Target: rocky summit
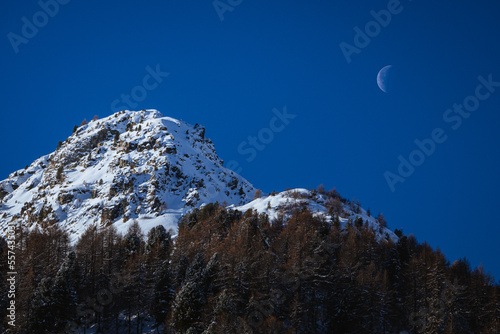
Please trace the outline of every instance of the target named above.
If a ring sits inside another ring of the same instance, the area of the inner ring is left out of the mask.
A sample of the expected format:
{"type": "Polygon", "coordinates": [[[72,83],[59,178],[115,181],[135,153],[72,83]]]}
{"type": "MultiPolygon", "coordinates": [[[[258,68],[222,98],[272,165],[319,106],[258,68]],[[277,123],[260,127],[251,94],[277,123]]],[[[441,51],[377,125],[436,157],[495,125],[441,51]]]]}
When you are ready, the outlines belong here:
{"type": "Polygon", "coordinates": [[[60,143],[55,152],[41,157],[25,168],[10,174],[8,178],[0,183],[0,228],[11,222],[43,227],[58,224],[65,227],[75,239],[84,231],[88,224],[96,223],[102,226],[113,224],[121,231],[125,231],[134,219],[146,230],[160,224],[176,232],[178,218],[191,209],[204,203],[217,202],[229,205],[241,205],[251,201],[256,190],[248,181],[223,166],[223,162],[217,155],[211,140],[205,137],[205,128],[197,124],[193,126],[186,123],[163,115],[157,110],[121,111],[103,119],[94,120],[73,130],[73,134],[60,143]]]}

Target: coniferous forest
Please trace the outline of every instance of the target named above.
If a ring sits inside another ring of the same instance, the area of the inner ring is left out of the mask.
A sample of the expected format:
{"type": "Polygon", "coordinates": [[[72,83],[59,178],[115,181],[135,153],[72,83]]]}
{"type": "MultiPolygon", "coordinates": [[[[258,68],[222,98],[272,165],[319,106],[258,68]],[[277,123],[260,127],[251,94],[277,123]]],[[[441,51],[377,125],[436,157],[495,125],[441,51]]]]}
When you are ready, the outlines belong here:
{"type": "MultiPolygon", "coordinates": [[[[178,235],[174,236],[159,225],[145,234],[135,222],[124,236],[119,234],[114,226],[89,226],[75,245],[71,244],[68,234],[55,224],[42,230],[19,226],[16,230],[16,249],[19,280],[16,293],[17,317],[14,333],[343,333],[500,333],[500,288],[481,266],[473,270],[466,258],[450,263],[438,249],[396,230],[397,242],[377,239],[377,232],[361,220],[350,222],[343,228],[336,219],[329,223],[299,204],[289,208],[272,221],[265,215],[250,210],[243,213],[215,203],[194,210],[179,222],[178,235]]],[[[330,215],[340,217],[343,213],[339,202],[350,202],[328,191],[330,215]]],[[[7,284],[6,243],[2,238],[1,285],[7,284]]],[[[7,328],[5,296],[2,296],[2,333],[7,328]]]]}

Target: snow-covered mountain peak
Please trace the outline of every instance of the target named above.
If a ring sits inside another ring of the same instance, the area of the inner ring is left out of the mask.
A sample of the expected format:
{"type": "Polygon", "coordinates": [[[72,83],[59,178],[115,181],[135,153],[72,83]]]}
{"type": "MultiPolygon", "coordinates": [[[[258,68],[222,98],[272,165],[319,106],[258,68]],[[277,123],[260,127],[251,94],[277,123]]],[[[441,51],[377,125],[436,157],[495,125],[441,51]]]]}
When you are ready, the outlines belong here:
{"type": "Polygon", "coordinates": [[[239,205],[249,202],[256,190],[246,179],[223,167],[223,161],[218,157],[211,141],[205,137],[205,129],[197,124],[193,126],[186,123],[163,115],[157,110],[122,111],[105,118],[92,121],[75,129],[72,135],[59,145],[56,151],[38,159],[25,169],[17,171],[0,183],[0,225],[12,221],[22,221],[32,226],[36,224],[45,226],[57,223],[64,225],[75,237],[81,234],[88,224],[95,223],[103,225],[114,224],[121,230],[126,230],[133,219],[139,220],[146,230],[158,224],[162,224],[175,230],[178,218],[186,211],[203,203],[216,202],[239,205]]]}
{"type": "Polygon", "coordinates": [[[157,110],[122,111],[105,118],[95,120],[74,129],[73,134],[59,144],[55,151],[36,160],[24,169],[12,173],[7,179],[0,182],[0,229],[5,231],[9,222],[25,224],[29,227],[59,224],[76,240],[91,223],[101,226],[113,225],[124,234],[135,219],[145,232],[158,225],[162,225],[176,234],[179,218],[192,209],[208,203],[218,202],[244,212],[250,209],[268,214],[271,220],[287,219],[296,210],[306,206],[313,214],[321,216],[327,221],[343,228],[350,224],[369,227],[376,231],[379,240],[388,239],[397,240],[396,236],[357,204],[342,199],[337,193],[321,193],[304,189],[294,189],[255,198],[256,189],[246,180],[234,172],[223,167],[223,161],[218,157],[211,141],[205,137],[205,129],[197,124],[193,126],[179,120],[164,116],[157,110]]]}

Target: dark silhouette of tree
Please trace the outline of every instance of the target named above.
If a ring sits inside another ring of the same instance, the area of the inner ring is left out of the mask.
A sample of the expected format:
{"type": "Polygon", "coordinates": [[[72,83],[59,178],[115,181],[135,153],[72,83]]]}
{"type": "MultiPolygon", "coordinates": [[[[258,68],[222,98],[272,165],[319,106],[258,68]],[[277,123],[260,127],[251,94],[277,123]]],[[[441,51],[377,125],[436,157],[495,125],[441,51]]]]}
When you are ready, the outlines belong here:
{"type": "Polygon", "coordinates": [[[168,315],[171,311],[171,307],[175,292],[173,286],[173,276],[169,268],[169,262],[166,260],[160,264],[154,274],[154,286],[152,294],[151,313],[154,318],[157,325],[158,326],[165,323],[168,315]]]}

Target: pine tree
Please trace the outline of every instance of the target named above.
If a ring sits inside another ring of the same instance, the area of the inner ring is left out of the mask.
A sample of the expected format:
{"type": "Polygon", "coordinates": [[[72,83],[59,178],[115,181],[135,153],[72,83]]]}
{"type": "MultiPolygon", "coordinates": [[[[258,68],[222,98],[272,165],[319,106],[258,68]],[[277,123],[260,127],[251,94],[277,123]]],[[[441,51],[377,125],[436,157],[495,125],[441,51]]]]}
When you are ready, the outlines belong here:
{"type": "Polygon", "coordinates": [[[52,291],[53,312],[55,323],[55,331],[62,331],[68,322],[76,320],[75,318],[77,301],[77,291],[79,287],[79,279],[80,272],[76,260],[76,256],[74,252],[70,252],[66,261],[62,265],[53,282],[52,291]]]}
{"type": "Polygon", "coordinates": [[[488,321],[488,308],[487,308],[489,296],[489,291],[492,284],[492,278],[484,272],[484,267],[481,265],[473,271],[471,277],[471,282],[469,292],[469,301],[471,316],[471,332],[483,332],[488,321]]]}
{"type": "Polygon", "coordinates": [[[199,318],[201,310],[206,301],[208,289],[208,271],[205,270],[205,262],[201,253],[198,253],[195,257],[188,269],[186,275],[187,280],[184,283],[179,291],[175,296],[173,312],[173,319],[172,324],[175,329],[181,332],[186,332],[193,327],[199,326],[199,318]]]}
{"type": "Polygon", "coordinates": [[[444,333],[449,334],[465,334],[470,333],[467,310],[467,294],[466,287],[460,284],[458,279],[449,282],[449,285],[444,296],[446,314],[445,323],[445,329],[444,333]]]}
{"type": "Polygon", "coordinates": [[[173,287],[174,279],[169,267],[169,261],[172,242],[170,233],[166,231],[164,227],[160,225],[154,228],[149,231],[145,249],[145,280],[144,285],[145,291],[144,295],[149,297],[144,297],[146,303],[148,304],[152,314],[156,321],[156,325],[158,326],[164,323],[170,308],[169,305],[173,297],[173,287]]]}
{"type": "Polygon", "coordinates": [[[449,270],[449,286],[445,298],[446,307],[447,313],[445,329],[445,334],[458,333],[470,333],[468,305],[468,293],[467,288],[470,284],[471,276],[469,264],[466,259],[460,259],[453,263],[449,270]]]}
{"type": "Polygon", "coordinates": [[[126,274],[124,278],[124,284],[123,299],[129,330],[131,330],[132,322],[131,320],[134,315],[136,319],[136,331],[140,333],[143,322],[143,315],[146,309],[147,301],[143,298],[143,294],[147,294],[146,275],[146,271],[144,261],[144,248],[143,235],[140,226],[136,220],[130,226],[124,238],[124,246],[127,256],[125,267],[126,269],[126,274]]]}
{"type": "Polygon", "coordinates": [[[166,259],[154,273],[155,278],[153,294],[153,298],[151,306],[151,315],[155,318],[156,326],[158,326],[165,323],[166,318],[170,311],[170,307],[173,300],[174,295],[172,274],[169,268],[169,263],[166,259]]]}
{"type": "Polygon", "coordinates": [[[139,252],[141,252],[143,235],[139,225],[137,221],[134,221],[132,225],[129,228],[127,233],[124,238],[125,245],[125,249],[127,252],[129,256],[133,255],[139,252]]]}
{"type": "Polygon", "coordinates": [[[498,284],[491,288],[493,290],[491,294],[490,301],[487,306],[489,313],[489,320],[487,324],[486,331],[489,333],[500,333],[500,287],[498,284]]]}
{"type": "Polygon", "coordinates": [[[428,290],[427,299],[427,309],[426,324],[424,333],[432,334],[433,333],[441,333],[443,330],[445,325],[446,309],[445,299],[446,295],[445,291],[446,287],[449,283],[446,279],[445,272],[446,261],[444,257],[440,252],[435,252],[435,258],[431,264],[430,270],[427,271],[427,292],[428,290]]]}
{"type": "Polygon", "coordinates": [[[29,314],[29,319],[28,328],[29,332],[34,334],[52,332],[55,328],[55,302],[53,298],[52,287],[53,289],[53,282],[51,278],[43,278],[38,285],[35,291],[30,305],[29,314]]]}
{"type": "Polygon", "coordinates": [[[160,225],[155,227],[149,231],[147,240],[146,245],[146,254],[150,260],[156,262],[152,265],[157,265],[165,260],[169,258],[172,244],[171,235],[163,226],[160,225]]]}

